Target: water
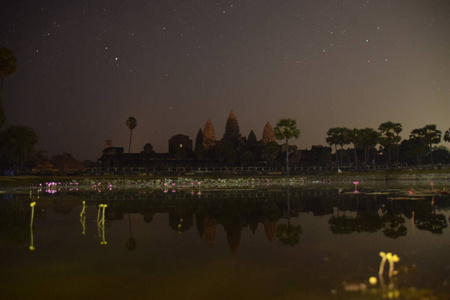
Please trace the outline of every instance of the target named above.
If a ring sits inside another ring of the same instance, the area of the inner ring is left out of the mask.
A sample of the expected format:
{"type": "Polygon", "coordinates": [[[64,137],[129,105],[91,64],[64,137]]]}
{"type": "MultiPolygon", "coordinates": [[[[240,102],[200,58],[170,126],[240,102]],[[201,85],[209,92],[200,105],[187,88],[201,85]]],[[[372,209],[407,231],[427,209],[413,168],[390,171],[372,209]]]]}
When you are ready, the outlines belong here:
{"type": "Polygon", "coordinates": [[[148,189],[128,189],[100,192],[93,190],[73,191],[65,190],[54,193],[42,193],[22,191],[1,195],[0,205],[1,299],[305,299],[450,299],[450,260],[447,253],[450,248],[449,217],[450,195],[435,195],[417,190],[411,195],[407,189],[372,189],[361,187],[355,194],[352,186],[340,189],[329,186],[306,186],[301,188],[271,187],[257,189],[201,191],[167,191],[148,189]],[[389,280],[387,263],[383,276],[379,278],[380,251],[396,253],[401,259],[395,265],[396,275],[389,280]],[[372,287],[368,281],[373,276],[379,279],[372,287]]]}

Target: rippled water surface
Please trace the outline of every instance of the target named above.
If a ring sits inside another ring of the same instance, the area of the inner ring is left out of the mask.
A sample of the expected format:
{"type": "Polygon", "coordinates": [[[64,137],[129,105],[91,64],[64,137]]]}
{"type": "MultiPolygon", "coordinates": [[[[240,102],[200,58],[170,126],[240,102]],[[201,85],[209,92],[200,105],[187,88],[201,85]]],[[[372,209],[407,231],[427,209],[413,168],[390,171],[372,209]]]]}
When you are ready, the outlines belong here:
{"type": "Polygon", "coordinates": [[[318,187],[289,188],[285,187],[219,191],[168,191],[149,189],[135,189],[104,191],[61,191],[54,193],[31,191],[0,195],[1,299],[378,299],[385,298],[418,299],[450,299],[450,235],[448,225],[450,213],[450,196],[443,191],[433,193],[426,191],[359,187],[357,193],[352,185],[348,188],[318,187]],[[384,275],[379,277],[380,251],[395,253],[401,260],[394,265],[396,275],[389,279],[389,264],[385,265],[384,275]],[[373,287],[368,282],[372,275],[378,279],[373,287]]]}

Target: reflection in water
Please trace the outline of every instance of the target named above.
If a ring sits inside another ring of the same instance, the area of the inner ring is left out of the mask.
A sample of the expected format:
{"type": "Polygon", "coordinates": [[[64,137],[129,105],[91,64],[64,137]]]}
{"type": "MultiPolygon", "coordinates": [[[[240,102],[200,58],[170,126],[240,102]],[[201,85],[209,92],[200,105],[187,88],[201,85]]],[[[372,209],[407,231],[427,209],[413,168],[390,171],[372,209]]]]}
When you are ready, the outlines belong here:
{"type": "Polygon", "coordinates": [[[80,213],[80,222],[82,226],[82,234],[85,235],[86,231],[86,203],[87,202],[83,201],[82,202],[83,207],[81,212],[80,213]]]}
{"type": "Polygon", "coordinates": [[[445,216],[442,214],[437,214],[436,212],[435,199],[435,195],[433,195],[430,205],[432,209],[424,207],[415,214],[414,223],[418,229],[430,231],[437,234],[443,234],[443,229],[447,227],[447,222],[445,216]]]}
{"type": "Polygon", "coordinates": [[[207,243],[211,245],[214,241],[216,234],[216,220],[212,219],[208,216],[206,216],[203,221],[204,227],[204,232],[207,243]]]}
{"type": "Polygon", "coordinates": [[[290,219],[291,221],[291,213],[290,194],[290,190],[288,186],[286,190],[287,208],[287,224],[278,224],[276,227],[276,235],[277,237],[283,245],[290,245],[292,246],[298,244],[299,240],[299,237],[302,232],[301,226],[299,225],[296,226],[291,224],[290,219]]]}
{"type": "Polygon", "coordinates": [[[36,203],[37,202],[32,202],[31,204],[30,202],[31,212],[30,229],[30,236],[31,236],[29,249],[30,251],[34,251],[35,250],[34,243],[33,225],[34,219],[34,210],[36,203]]]}
{"type": "MultiPolygon", "coordinates": [[[[401,294],[399,288],[398,289],[398,284],[395,279],[396,278],[389,277],[389,283],[386,285],[384,277],[381,275],[379,275],[380,287],[379,289],[375,289],[376,295],[380,295],[383,299],[387,298],[390,299],[400,299],[400,296],[402,295],[406,297],[406,299],[408,299],[412,296],[414,300],[415,299],[415,295],[411,293],[408,295],[404,292],[401,294]]],[[[424,299],[421,297],[419,297],[419,299],[424,299]]]]}
{"type": "Polygon", "coordinates": [[[98,207],[97,221],[99,236],[101,239],[100,245],[106,245],[107,243],[105,235],[105,210],[108,205],[106,204],[100,204],[98,207]],[[102,217],[100,219],[100,215],[101,213],[102,217]]]}
{"type": "Polygon", "coordinates": [[[358,189],[357,188],[357,187],[359,183],[360,182],[356,181],[354,182],[353,182],[355,189],[354,188],[354,193],[359,193],[358,189]]]}
{"type": "MultiPolygon", "coordinates": [[[[58,272],[76,274],[78,282],[87,275],[92,281],[101,273],[115,287],[121,283],[146,295],[133,298],[194,298],[194,290],[191,297],[161,290],[157,291],[175,281],[185,289],[189,286],[203,287],[204,283],[219,290],[250,290],[259,297],[276,298],[292,298],[327,299],[330,293],[365,292],[368,298],[409,296],[412,287],[426,283],[428,290],[441,290],[448,277],[447,266],[439,263],[421,263],[426,260],[447,258],[443,245],[448,244],[447,220],[450,208],[450,196],[421,195],[425,200],[406,198],[401,192],[363,191],[354,193],[352,188],[346,192],[335,189],[279,189],[269,190],[216,192],[203,190],[201,197],[195,193],[167,193],[152,190],[63,193],[41,195],[37,212],[26,195],[14,195],[13,199],[0,203],[1,221],[15,230],[9,230],[7,226],[0,227],[0,241],[9,247],[7,255],[15,258],[7,268],[18,268],[18,261],[28,261],[22,256],[15,256],[16,245],[21,245],[29,239],[20,230],[21,226],[31,233],[31,251],[35,237],[41,251],[35,251],[34,263],[45,269],[47,264],[53,268],[42,272],[54,278],[58,272]],[[155,282],[152,296],[136,279],[136,269],[143,282],[155,282]],[[382,262],[378,270],[378,255],[380,248],[393,252],[381,255],[382,262]],[[261,282],[265,293],[258,294],[258,288],[250,286],[255,281],[261,282]],[[98,234],[89,235],[88,227],[97,222],[98,234]],[[112,255],[116,258],[120,269],[108,265],[112,255]],[[399,275],[395,276],[394,265],[399,255],[403,259],[396,267],[399,275]],[[36,235],[33,239],[33,222],[40,225],[36,235]],[[52,236],[58,237],[57,247],[52,247],[52,236]],[[389,262],[389,275],[384,274],[385,262],[389,262]],[[379,283],[369,280],[378,272],[379,283]],[[59,230],[65,230],[64,236],[71,237],[60,241],[61,234],[59,230]],[[11,231],[21,243],[12,242],[11,231]],[[268,291],[284,291],[271,297],[268,291]],[[108,259],[103,265],[94,262],[103,260],[105,255],[108,259]],[[108,243],[105,234],[106,220],[108,224],[108,243]],[[133,252],[124,257],[125,248],[133,252]],[[413,229],[417,229],[416,235],[411,234],[413,229]],[[72,265],[67,263],[73,256],[72,265]],[[392,200],[400,197],[406,200],[392,200]]],[[[236,293],[235,298],[252,298],[249,294],[236,293]]],[[[210,297],[217,298],[217,294],[210,293],[210,297]]],[[[109,293],[112,298],[120,296],[109,293]]]]}
{"type": "MultiPolygon", "coordinates": [[[[30,204],[31,210],[30,229],[30,244],[29,249],[30,251],[34,251],[35,250],[34,243],[33,222],[34,224],[34,211],[36,203],[37,202],[33,201],[30,204]]],[[[33,196],[33,192],[30,190],[29,194],[29,198],[30,200],[39,199],[39,191],[36,192],[36,196],[33,196]]]]}
{"type": "Polygon", "coordinates": [[[131,221],[130,214],[128,214],[129,232],[129,237],[126,243],[126,248],[130,251],[131,251],[135,250],[137,243],[135,239],[133,238],[132,234],[131,225],[131,221]]]}
{"type": "MultiPolygon", "coordinates": [[[[378,253],[382,259],[381,260],[379,271],[380,289],[376,291],[384,298],[395,299],[399,299],[401,294],[398,285],[397,280],[393,276],[398,274],[398,271],[394,271],[394,263],[399,262],[400,260],[399,256],[390,252],[387,253],[383,252],[378,253]],[[389,284],[386,286],[384,278],[384,267],[387,261],[389,264],[389,270],[388,274],[389,280],[389,284]]],[[[372,276],[369,280],[369,283],[374,286],[376,285],[376,278],[372,276]]]]}
{"type": "MultiPolygon", "coordinates": [[[[295,235],[302,233],[301,224],[291,225],[292,216],[298,222],[299,213],[311,212],[317,216],[329,216],[330,229],[333,233],[344,234],[381,231],[386,237],[394,239],[406,236],[408,229],[405,224],[405,218],[411,219],[416,228],[434,233],[442,233],[442,229],[448,226],[444,214],[437,213],[436,206],[432,206],[430,201],[405,200],[399,201],[390,200],[389,195],[370,195],[361,193],[353,194],[341,194],[336,191],[295,191],[293,195],[287,191],[227,195],[203,194],[201,198],[193,195],[179,193],[166,195],[162,197],[157,193],[146,193],[135,196],[125,193],[112,196],[103,194],[95,195],[90,199],[97,202],[109,203],[109,212],[105,215],[115,219],[123,219],[123,214],[140,213],[147,222],[151,222],[155,213],[167,213],[169,218],[169,227],[179,233],[190,230],[194,224],[194,215],[197,229],[201,237],[208,230],[207,241],[213,242],[217,225],[222,225],[226,233],[231,248],[236,249],[240,240],[240,233],[244,227],[249,227],[254,234],[260,222],[263,226],[268,240],[272,240],[276,236],[285,240],[287,234],[296,240],[295,235]],[[287,223],[279,223],[284,219],[287,223]]],[[[450,205],[441,197],[438,204],[444,209],[450,205]]],[[[105,208],[100,203],[99,208],[105,208]]],[[[104,223],[103,217],[99,223],[104,223]]]]}
{"type": "Polygon", "coordinates": [[[379,272],[379,276],[383,276],[385,264],[386,264],[387,261],[389,264],[389,277],[392,277],[394,273],[394,263],[400,261],[400,259],[397,254],[393,254],[390,252],[386,253],[384,252],[380,252],[379,254],[382,259],[380,265],[379,272]]]}
{"type": "Polygon", "coordinates": [[[394,274],[394,263],[399,262],[400,260],[400,259],[396,254],[392,254],[390,251],[388,254],[387,252],[387,258],[389,262],[389,277],[392,277],[394,274]]]}
{"type": "Polygon", "coordinates": [[[280,224],[277,226],[277,230],[276,235],[277,237],[283,245],[294,245],[298,244],[300,235],[302,232],[301,226],[299,225],[295,226],[291,224],[290,225],[290,220],[288,220],[288,224],[280,224]]]}
{"type": "MultiPolygon", "coordinates": [[[[102,240],[101,244],[107,244],[105,237],[105,223],[107,218],[112,221],[123,219],[123,215],[128,214],[128,225],[129,237],[126,244],[128,249],[134,250],[136,241],[132,233],[132,222],[130,214],[141,214],[146,223],[152,222],[155,214],[167,213],[170,228],[179,233],[191,230],[195,226],[200,236],[204,236],[208,244],[213,244],[219,224],[224,228],[231,251],[236,252],[240,243],[242,230],[247,227],[255,234],[259,225],[263,226],[267,240],[272,241],[275,237],[284,245],[294,245],[299,243],[299,237],[303,231],[299,214],[304,213],[311,213],[315,216],[328,216],[329,231],[336,234],[371,233],[381,231],[387,238],[396,239],[407,236],[408,230],[405,220],[410,219],[415,228],[437,234],[442,234],[447,225],[446,216],[440,211],[449,209],[448,196],[430,196],[430,200],[420,201],[414,199],[397,201],[391,194],[379,193],[342,193],[338,190],[285,190],[272,191],[228,193],[223,194],[214,192],[205,193],[200,197],[195,195],[181,193],[171,194],[140,192],[136,194],[131,192],[92,193],[87,196],[87,200],[83,200],[79,220],[82,227],[82,235],[86,234],[87,207],[97,202],[97,223],[99,235],[102,240]],[[293,219],[296,224],[292,224],[293,219]]],[[[56,213],[69,214],[72,210],[74,197],[61,196],[46,195],[40,199],[40,205],[44,208],[50,208],[56,213]]]]}
{"type": "Polygon", "coordinates": [[[387,213],[382,216],[382,223],[386,224],[382,230],[385,236],[391,238],[395,239],[404,236],[406,236],[407,232],[407,229],[405,225],[404,226],[405,221],[404,217],[400,215],[395,215],[391,213],[387,213]]]}

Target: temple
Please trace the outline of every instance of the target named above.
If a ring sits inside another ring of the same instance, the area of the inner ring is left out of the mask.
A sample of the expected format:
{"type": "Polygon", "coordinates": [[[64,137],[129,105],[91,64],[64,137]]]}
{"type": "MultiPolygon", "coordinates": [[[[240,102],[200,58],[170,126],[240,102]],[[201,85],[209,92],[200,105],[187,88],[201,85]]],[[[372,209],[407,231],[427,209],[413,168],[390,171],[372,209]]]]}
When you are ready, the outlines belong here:
{"type": "Polygon", "coordinates": [[[221,139],[217,140],[214,128],[210,118],[206,122],[203,129],[199,128],[194,144],[188,135],[180,134],[172,136],[168,142],[168,153],[156,153],[150,143],[145,144],[142,151],[138,153],[125,153],[123,147],[112,147],[111,143],[107,143],[102,156],[97,162],[98,167],[105,168],[135,167],[150,168],[193,167],[201,167],[210,166],[214,167],[227,166],[239,166],[243,167],[256,166],[282,166],[286,155],[286,151],[289,151],[290,162],[294,165],[309,163],[329,162],[331,158],[331,147],[313,146],[311,150],[298,150],[296,145],[289,145],[288,150],[285,144],[279,145],[275,139],[274,130],[269,122],[265,124],[261,139],[258,139],[254,131],[250,131],[246,137],[242,135],[239,127],[239,123],[234,111],[230,112],[225,124],[225,131],[221,139]]]}
{"type": "Polygon", "coordinates": [[[203,140],[202,144],[206,151],[207,150],[212,147],[215,146],[216,142],[215,132],[212,124],[210,120],[208,119],[204,127],[203,134],[203,140]]]}
{"type": "Polygon", "coordinates": [[[270,142],[274,142],[275,140],[274,131],[270,123],[268,121],[264,127],[262,141],[264,145],[268,144],[270,142]]]}
{"type": "Polygon", "coordinates": [[[241,139],[241,135],[240,133],[238,121],[233,111],[231,111],[226,122],[225,131],[222,141],[225,142],[231,143],[232,145],[236,146],[240,143],[241,139]]]}

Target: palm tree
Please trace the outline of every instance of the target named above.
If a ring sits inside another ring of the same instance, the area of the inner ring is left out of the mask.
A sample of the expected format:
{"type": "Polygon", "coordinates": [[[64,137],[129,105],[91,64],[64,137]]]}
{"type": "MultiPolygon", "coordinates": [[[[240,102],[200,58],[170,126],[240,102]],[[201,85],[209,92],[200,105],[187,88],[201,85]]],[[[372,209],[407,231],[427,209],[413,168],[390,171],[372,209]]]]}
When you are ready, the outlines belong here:
{"type": "Polygon", "coordinates": [[[444,141],[449,142],[450,142],[450,127],[449,129],[445,131],[444,138],[443,136],[444,141]]]}
{"type": "Polygon", "coordinates": [[[390,168],[392,168],[391,163],[391,146],[396,145],[401,141],[401,136],[400,138],[399,134],[402,130],[402,125],[399,123],[394,123],[390,121],[380,124],[380,125],[378,129],[381,134],[380,140],[380,144],[382,145],[384,149],[388,148],[388,163],[390,168]]]}
{"type": "Polygon", "coordinates": [[[369,152],[369,149],[374,148],[378,142],[378,140],[380,133],[371,128],[357,129],[356,128],[352,130],[351,138],[351,142],[354,146],[355,165],[358,167],[357,148],[364,149],[364,153],[365,165],[367,165],[367,160],[369,152]]]}
{"type": "Polygon", "coordinates": [[[425,127],[417,129],[412,130],[411,133],[410,138],[412,139],[416,139],[423,142],[424,144],[428,145],[430,152],[429,151],[430,154],[431,164],[434,164],[433,157],[433,144],[437,144],[441,141],[442,131],[438,130],[435,124],[431,124],[433,125],[426,125],[425,127]]]}
{"type": "Polygon", "coordinates": [[[401,155],[406,158],[412,160],[416,160],[417,165],[421,165],[421,160],[428,152],[428,144],[424,143],[423,139],[418,137],[412,136],[410,136],[410,138],[406,140],[406,138],[401,144],[401,155]]]}
{"type": "MultiPolygon", "coordinates": [[[[343,159],[342,155],[343,149],[343,145],[346,145],[350,143],[351,131],[349,128],[343,127],[337,127],[333,128],[330,128],[327,133],[328,137],[326,139],[327,143],[331,145],[335,144],[336,157],[337,155],[337,145],[340,145],[341,151],[341,166],[343,163],[343,159]]],[[[336,159],[337,161],[337,156],[336,159]]]]}
{"type": "Polygon", "coordinates": [[[365,129],[360,129],[359,132],[360,137],[359,138],[360,146],[364,148],[365,160],[365,165],[367,165],[367,158],[368,160],[370,150],[375,148],[375,147],[379,141],[380,133],[371,128],[363,128],[365,129]]]}
{"type": "Polygon", "coordinates": [[[351,130],[349,141],[353,144],[354,150],[355,164],[356,168],[358,168],[357,149],[359,147],[360,141],[361,129],[359,129],[353,128],[355,129],[351,130]]]}
{"type": "Polygon", "coordinates": [[[135,118],[131,116],[131,117],[128,118],[126,122],[126,126],[130,129],[130,133],[129,148],[129,154],[131,150],[132,130],[137,126],[137,122],[136,118],[135,118]]]}
{"type": "Polygon", "coordinates": [[[288,177],[289,175],[289,149],[288,140],[291,138],[298,138],[300,134],[300,130],[298,128],[297,130],[296,121],[292,119],[280,119],[276,126],[274,130],[275,137],[280,140],[285,139],[286,143],[286,166],[287,164],[286,173],[288,177]]]}
{"type": "Polygon", "coordinates": [[[327,131],[327,135],[326,142],[331,146],[335,145],[334,146],[336,155],[336,162],[338,162],[337,147],[338,142],[339,144],[339,128],[335,127],[336,128],[331,128],[327,131]]]}
{"type": "Polygon", "coordinates": [[[17,67],[16,62],[16,57],[14,56],[14,52],[6,48],[2,47],[0,47],[0,127],[2,127],[5,122],[6,119],[2,101],[1,97],[3,88],[3,80],[11,74],[16,71],[17,67]]]}

